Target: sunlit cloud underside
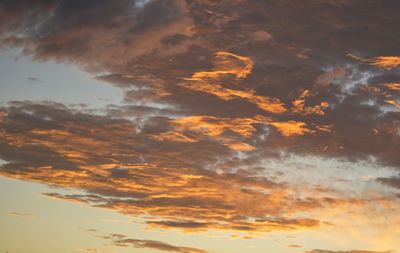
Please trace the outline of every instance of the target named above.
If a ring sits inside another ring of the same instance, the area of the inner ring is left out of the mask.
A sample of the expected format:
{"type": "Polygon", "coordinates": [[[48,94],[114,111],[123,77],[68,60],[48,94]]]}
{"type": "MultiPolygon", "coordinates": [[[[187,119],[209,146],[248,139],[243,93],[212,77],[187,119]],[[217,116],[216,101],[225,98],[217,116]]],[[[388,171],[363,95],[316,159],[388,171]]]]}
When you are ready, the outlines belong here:
{"type": "MultiPolygon", "coordinates": [[[[48,186],[40,197],[92,207],[93,212],[108,210],[133,220],[142,229],[128,234],[124,230],[100,231],[94,223],[89,227],[75,226],[100,244],[59,250],[82,252],[109,252],[130,251],[145,252],[162,251],[184,253],[231,252],[223,247],[229,242],[243,252],[369,253],[400,252],[400,215],[400,59],[398,30],[400,5],[397,1],[313,0],[304,2],[239,0],[232,1],[176,0],[129,1],[93,0],[84,1],[16,0],[0,2],[0,48],[20,52],[15,59],[4,58],[2,62],[28,60],[33,64],[51,64],[68,68],[72,66],[91,76],[91,88],[62,72],[58,75],[68,89],[68,81],[78,82],[70,86],[79,103],[68,103],[54,99],[58,89],[48,89],[38,96],[24,96],[23,88],[17,97],[7,96],[0,107],[0,176],[48,186]],[[96,85],[107,85],[123,97],[104,99],[106,89],[96,90],[96,85]],[[204,245],[190,245],[194,237],[208,241],[204,245]],[[92,102],[97,93],[102,102],[92,102]],[[154,233],[163,234],[155,238],[154,233]]],[[[7,210],[1,219],[32,222],[36,215],[21,210],[7,210]]],[[[25,75],[23,71],[17,69],[6,74],[8,83],[25,75]]],[[[33,85],[44,85],[41,79],[28,75],[25,80],[33,85]]]]}

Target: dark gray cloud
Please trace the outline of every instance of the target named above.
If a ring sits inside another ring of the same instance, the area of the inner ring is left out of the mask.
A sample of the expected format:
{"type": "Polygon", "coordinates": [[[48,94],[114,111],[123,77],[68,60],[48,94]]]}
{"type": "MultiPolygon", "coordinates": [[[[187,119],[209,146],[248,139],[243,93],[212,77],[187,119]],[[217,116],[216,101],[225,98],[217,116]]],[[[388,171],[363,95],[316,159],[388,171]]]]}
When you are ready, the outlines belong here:
{"type": "Polygon", "coordinates": [[[396,69],[389,71],[366,65],[346,56],[350,53],[367,56],[396,55],[398,46],[397,29],[399,4],[395,1],[370,1],[362,4],[358,1],[310,1],[299,6],[288,1],[271,1],[264,3],[248,1],[237,1],[234,5],[223,2],[214,3],[209,1],[150,1],[143,6],[132,1],[93,0],[89,1],[50,1],[3,1],[1,5],[4,16],[1,28],[2,46],[22,46],[27,53],[40,60],[54,59],[77,64],[88,70],[99,74],[97,78],[124,89],[127,106],[119,110],[112,108],[109,112],[121,117],[133,114],[143,117],[156,115],[170,117],[194,115],[235,118],[252,118],[257,115],[271,116],[255,100],[270,98],[278,99],[288,111],[274,116],[276,121],[295,121],[302,122],[313,131],[323,126],[331,125],[331,134],[316,133],[288,140],[273,136],[268,140],[269,146],[276,141],[291,144],[278,146],[290,152],[310,151],[329,156],[363,159],[372,155],[384,163],[398,167],[399,161],[395,151],[399,148],[399,136],[395,130],[399,120],[399,112],[395,109],[387,113],[383,107],[393,107],[399,93],[393,90],[389,99],[387,92],[374,93],[361,88],[388,82],[397,82],[400,77],[396,69]],[[222,51],[248,57],[255,63],[251,72],[244,80],[236,80],[229,75],[219,77],[218,82],[221,86],[221,92],[242,92],[240,96],[233,95],[228,99],[181,85],[184,79],[202,71],[211,71],[216,68],[215,53],[222,51]],[[306,89],[312,94],[304,100],[303,110],[309,111],[324,102],[330,103],[323,115],[291,113],[293,104],[306,89]],[[157,103],[162,107],[150,108],[148,103],[157,103]],[[343,68],[342,72],[329,70],[329,68],[343,68]],[[354,85],[350,92],[343,86],[354,85]],[[248,98],[250,89],[255,94],[248,98]]]}
{"type": "Polygon", "coordinates": [[[400,190],[400,176],[393,176],[395,177],[379,178],[376,180],[383,184],[394,188],[400,190]]]}

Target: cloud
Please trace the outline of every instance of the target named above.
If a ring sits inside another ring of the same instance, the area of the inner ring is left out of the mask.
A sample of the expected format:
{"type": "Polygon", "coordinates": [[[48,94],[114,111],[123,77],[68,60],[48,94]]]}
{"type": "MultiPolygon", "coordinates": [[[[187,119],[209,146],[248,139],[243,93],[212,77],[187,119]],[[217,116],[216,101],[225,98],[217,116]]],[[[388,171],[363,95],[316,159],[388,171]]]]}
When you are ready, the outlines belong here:
{"type": "MultiPolygon", "coordinates": [[[[395,24],[400,22],[398,1],[309,1],[300,5],[291,1],[206,1],[156,0],[152,1],[104,0],[96,1],[16,0],[0,2],[0,48],[19,48],[35,60],[74,64],[89,72],[96,78],[124,91],[123,105],[112,105],[92,111],[74,109],[56,102],[15,101],[0,108],[0,158],[5,161],[0,170],[2,176],[41,183],[80,191],[76,194],[50,192],[45,196],[105,208],[136,217],[144,217],[144,224],[155,229],[176,229],[187,232],[222,231],[252,234],[320,228],[335,225],[328,211],[358,208],[359,215],[372,206],[390,213],[389,207],[397,207],[397,198],[386,192],[380,184],[397,187],[397,178],[387,174],[388,167],[397,172],[400,167],[398,92],[398,38],[395,24]],[[273,172],[268,162],[283,163],[293,157],[317,157],[316,167],[326,160],[331,161],[331,169],[307,174],[311,180],[301,185],[295,178],[306,170],[299,164],[273,172]],[[362,160],[378,171],[368,182],[354,177],[366,169],[339,170],[339,160],[355,165],[362,160]],[[335,175],[320,177],[333,170],[335,175]],[[351,186],[343,187],[344,182],[352,182],[351,186]]],[[[150,242],[125,241],[129,245],[156,245],[150,242]]]]}
{"type": "Polygon", "coordinates": [[[361,250],[357,250],[339,251],[335,251],[327,250],[315,249],[313,250],[307,251],[305,252],[312,253],[388,253],[392,251],[377,251],[361,250]]]}
{"type": "Polygon", "coordinates": [[[87,248],[83,249],[76,249],[79,251],[88,253],[92,253],[99,252],[97,249],[93,248],[87,248]]]}
{"type": "Polygon", "coordinates": [[[163,119],[156,117],[143,123],[138,133],[136,125],[130,121],[109,116],[93,115],[73,110],[58,104],[42,104],[16,103],[7,110],[7,120],[2,122],[2,137],[1,148],[2,159],[9,161],[1,167],[1,175],[8,177],[49,184],[70,189],[82,190],[82,194],[72,194],[46,193],[47,197],[89,204],[96,207],[108,208],[129,215],[148,215],[147,225],[154,228],[173,228],[190,231],[220,230],[254,232],[267,232],[273,230],[291,230],[318,227],[322,222],[303,213],[308,210],[312,211],[340,203],[322,198],[304,198],[294,193],[298,190],[284,183],[250,170],[236,171],[240,163],[237,152],[229,145],[220,145],[214,138],[221,141],[250,138],[258,130],[251,125],[252,120],[235,122],[217,120],[212,118],[193,118],[201,121],[177,121],[183,131],[190,130],[197,142],[171,142],[152,140],[154,135],[163,131],[163,119]],[[230,132],[225,137],[223,131],[230,132]]]}
{"type": "Polygon", "coordinates": [[[386,86],[388,89],[393,90],[400,90],[400,83],[387,83],[382,85],[386,86]]]}
{"type": "MultiPolygon", "coordinates": [[[[309,107],[305,106],[305,102],[306,98],[310,96],[310,92],[309,90],[305,90],[299,97],[299,98],[293,101],[292,103],[294,106],[292,110],[293,112],[305,115],[311,114],[324,115],[324,109],[326,109],[329,105],[329,103],[324,101],[324,102],[319,103],[321,104],[313,107],[309,107]]],[[[320,83],[318,80],[316,82],[320,83]]]]}
{"type": "Polygon", "coordinates": [[[206,253],[207,251],[201,249],[189,247],[177,246],[166,243],[159,241],[150,240],[132,239],[120,234],[112,234],[102,237],[111,241],[113,245],[121,247],[129,247],[149,249],[153,249],[161,251],[173,252],[178,253],[206,253]]]}
{"type": "Polygon", "coordinates": [[[290,121],[286,122],[275,122],[269,123],[274,126],[278,129],[279,133],[280,131],[284,136],[303,135],[310,132],[312,132],[304,126],[307,125],[303,122],[290,121]]]}
{"type": "Polygon", "coordinates": [[[198,116],[194,116],[190,117],[187,117],[175,119],[170,122],[172,126],[173,130],[152,136],[152,138],[160,141],[164,141],[168,140],[172,141],[190,143],[199,141],[204,138],[212,138],[231,148],[232,150],[245,151],[250,151],[255,148],[247,144],[238,140],[242,139],[247,139],[253,136],[256,131],[255,124],[269,124],[277,128],[279,132],[286,136],[297,135],[301,135],[309,131],[304,127],[305,123],[301,122],[273,122],[269,119],[262,116],[255,116],[255,118],[222,118],[198,116]]]}
{"type": "Polygon", "coordinates": [[[393,176],[395,177],[382,178],[378,178],[377,181],[385,185],[392,187],[396,189],[400,189],[400,176],[393,176]]]}
{"type": "Polygon", "coordinates": [[[290,248],[302,248],[302,246],[300,245],[295,244],[291,244],[287,246],[290,248]]]}
{"type": "Polygon", "coordinates": [[[9,212],[8,214],[12,216],[19,217],[30,217],[33,215],[29,213],[13,212],[9,212]]]}
{"type": "Polygon", "coordinates": [[[264,111],[274,113],[282,113],[286,111],[286,109],[279,99],[260,96],[251,90],[238,90],[226,88],[219,84],[223,79],[232,75],[236,77],[237,80],[244,78],[250,74],[253,68],[253,61],[249,58],[225,52],[217,52],[216,56],[216,60],[213,64],[215,69],[212,71],[202,71],[194,73],[190,78],[185,78],[183,79],[190,82],[180,84],[180,86],[196,91],[205,92],[214,95],[223,100],[229,100],[237,98],[242,99],[251,103],[252,103],[264,111]],[[238,60],[241,65],[238,66],[238,60]]]}
{"type": "Polygon", "coordinates": [[[249,90],[245,91],[230,89],[225,88],[217,84],[211,85],[207,83],[184,83],[179,85],[181,86],[195,91],[205,92],[214,95],[223,100],[242,99],[251,103],[255,105],[261,109],[267,112],[276,113],[282,113],[286,111],[286,109],[282,103],[277,99],[270,98],[256,95],[254,91],[249,90]]]}
{"type": "MultiPolygon", "coordinates": [[[[76,63],[90,71],[107,71],[125,68],[126,61],[117,60],[129,57],[137,58],[144,54],[150,53],[154,51],[163,50],[162,54],[166,55],[175,50],[174,47],[165,47],[161,44],[163,39],[176,34],[185,34],[192,22],[185,16],[186,10],[184,1],[152,1],[137,8],[134,1],[123,0],[117,3],[108,0],[98,1],[87,1],[83,3],[76,1],[38,1],[38,3],[26,3],[26,1],[20,1],[13,3],[7,2],[2,4],[2,13],[11,12],[7,14],[1,28],[3,44],[12,44],[16,43],[25,46],[26,52],[33,52],[36,58],[42,60],[54,58],[59,61],[76,63]],[[161,9],[166,11],[165,15],[153,15],[161,9]],[[107,40],[103,39],[103,29],[108,30],[107,40]],[[108,17],[107,21],[103,19],[104,15],[108,17]],[[29,26],[29,22],[33,22],[34,26],[29,26]],[[93,64],[95,59],[99,64],[93,64]],[[135,32],[135,36],[129,35],[135,32]],[[83,32],[87,35],[82,37],[83,32]]],[[[184,47],[179,47],[180,52],[184,47]]]]}
{"type": "Polygon", "coordinates": [[[369,59],[365,59],[349,54],[348,56],[365,63],[388,70],[390,70],[399,66],[400,66],[400,56],[380,56],[373,58],[369,59]]]}
{"type": "MultiPolygon", "coordinates": [[[[249,152],[248,158],[243,158],[239,148],[230,146],[239,143],[250,143],[255,147],[260,147],[255,138],[263,131],[258,124],[262,123],[263,117],[252,119],[225,119],[210,117],[189,117],[172,120],[158,116],[147,118],[138,125],[133,121],[109,115],[95,115],[72,109],[60,104],[44,103],[15,102],[2,109],[5,113],[1,125],[1,159],[8,161],[1,166],[0,174],[7,177],[43,183],[82,191],[78,194],[45,193],[48,197],[87,204],[97,207],[106,208],[133,216],[145,216],[145,223],[152,229],[176,229],[188,232],[202,232],[212,230],[258,234],[273,231],[287,231],[303,229],[315,229],[325,225],[327,221],[318,219],[314,213],[350,205],[364,205],[376,202],[367,195],[365,199],[335,194],[335,189],[319,191],[320,186],[311,186],[305,189],[293,181],[288,181],[253,168],[263,163],[258,156],[272,159],[273,152],[266,156],[258,150],[243,150],[249,152]],[[168,140],[161,134],[171,132],[170,128],[196,141],[190,142],[174,139],[168,140]]],[[[287,125],[275,125],[283,134],[271,135],[277,143],[271,143],[272,152],[276,145],[287,145],[297,138],[302,138],[303,125],[288,121],[287,125]],[[289,135],[301,135],[289,138],[284,134],[289,135]]]]}
{"type": "Polygon", "coordinates": [[[226,52],[217,52],[215,58],[214,64],[215,68],[213,71],[203,71],[194,73],[191,78],[186,78],[186,80],[205,80],[212,79],[210,80],[218,79],[224,76],[228,75],[232,75],[239,79],[244,78],[249,75],[252,71],[254,63],[250,58],[241,56],[226,52]]]}

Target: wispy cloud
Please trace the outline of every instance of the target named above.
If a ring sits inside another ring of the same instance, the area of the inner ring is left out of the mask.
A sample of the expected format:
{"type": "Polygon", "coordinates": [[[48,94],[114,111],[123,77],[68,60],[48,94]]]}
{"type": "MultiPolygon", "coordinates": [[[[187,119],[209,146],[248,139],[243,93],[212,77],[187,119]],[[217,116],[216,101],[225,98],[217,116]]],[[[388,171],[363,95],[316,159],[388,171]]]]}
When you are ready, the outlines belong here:
{"type": "Polygon", "coordinates": [[[392,251],[378,251],[360,250],[354,250],[336,251],[329,250],[313,249],[315,250],[306,251],[304,252],[311,253],[388,253],[392,251]]]}
{"type": "Polygon", "coordinates": [[[11,216],[26,218],[34,216],[30,213],[26,213],[16,212],[9,212],[8,214],[11,216]]]}
{"type": "Polygon", "coordinates": [[[103,237],[103,238],[111,241],[113,245],[121,247],[129,247],[149,249],[153,249],[161,251],[173,252],[178,253],[207,253],[207,251],[201,249],[181,246],[177,246],[163,242],[159,241],[151,240],[147,240],[135,239],[129,238],[124,235],[118,234],[110,234],[108,235],[103,237]]]}

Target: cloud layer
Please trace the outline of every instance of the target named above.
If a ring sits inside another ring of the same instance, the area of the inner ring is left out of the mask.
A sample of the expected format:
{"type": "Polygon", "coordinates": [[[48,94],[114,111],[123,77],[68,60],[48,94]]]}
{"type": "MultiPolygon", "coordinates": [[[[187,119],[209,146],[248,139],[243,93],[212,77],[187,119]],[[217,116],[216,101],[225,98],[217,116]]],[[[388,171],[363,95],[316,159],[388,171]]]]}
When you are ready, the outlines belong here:
{"type": "MultiPolygon", "coordinates": [[[[400,2],[393,0],[382,1],[336,0],[308,1],[300,5],[292,1],[273,0],[269,1],[237,0],[233,1],[177,0],[132,1],[90,0],[82,1],[28,0],[15,0],[0,2],[0,48],[18,48],[38,61],[54,60],[60,63],[76,64],[96,78],[125,91],[123,103],[92,111],[68,107],[57,102],[15,101],[0,109],[0,158],[5,161],[0,170],[2,176],[78,190],[83,194],[45,193],[49,197],[85,203],[141,218],[148,227],[155,229],[176,229],[187,232],[223,231],[259,234],[275,231],[293,231],[338,226],[339,222],[328,215],[333,210],[355,209],[359,216],[382,212],[393,218],[393,210],[399,207],[400,131],[400,101],[399,38],[396,24],[400,23],[400,2]],[[315,167],[328,160],[330,170],[319,169],[302,184],[296,179],[298,171],[307,171],[296,162],[291,168],[272,168],[269,163],[283,163],[294,158],[318,158],[315,167]],[[352,164],[350,171],[337,168],[344,164],[352,164]],[[367,179],[354,177],[358,173],[366,175],[367,179]]],[[[117,245],[151,248],[183,253],[202,252],[196,249],[177,247],[157,242],[115,237],[117,245]]],[[[331,251],[314,250],[310,253],[322,253],[331,251]]]]}

